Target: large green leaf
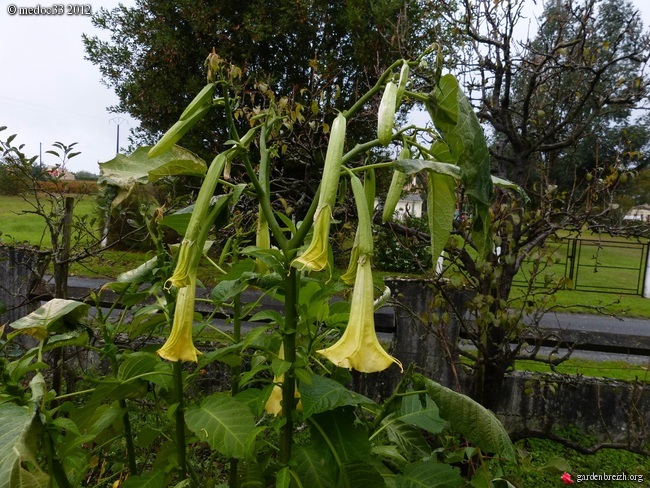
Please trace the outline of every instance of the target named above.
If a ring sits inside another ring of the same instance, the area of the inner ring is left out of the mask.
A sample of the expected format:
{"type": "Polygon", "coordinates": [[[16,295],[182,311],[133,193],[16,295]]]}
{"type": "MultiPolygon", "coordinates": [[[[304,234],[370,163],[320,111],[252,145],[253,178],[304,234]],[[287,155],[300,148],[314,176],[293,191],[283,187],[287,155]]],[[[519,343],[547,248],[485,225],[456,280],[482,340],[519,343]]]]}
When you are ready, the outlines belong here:
{"type": "Polygon", "coordinates": [[[406,467],[403,473],[396,477],[396,488],[441,488],[466,487],[466,482],[462,477],[458,469],[445,464],[426,462],[412,464],[406,467]]]}
{"type": "Polygon", "coordinates": [[[48,477],[40,469],[35,459],[33,446],[29,442],[34,440],[34,434],[30,435],[30,430],[32,429],[35,417],[34,413],[27,407],[22,407],[9,403],[0,404],[0,488],[45,488],[49,482],[48,477]],[[33,468],[29,471],[25,469],[26,463],[32,464],[33,468]]]}
{"type": "MultiPolygon", "coordinates": [[[[492,204],[493,186],[490,170],[490,157],[484,134],[479,121],[469,101],[459,88],[455,77],[450,74],[442,77],[434,90],[429,97],[427,108],[438,131],[449,150],[450,161],[458,165],[461,170],[463,186],[473,208],[472,237],[482,258],[491,250],[489,206],[492,204]],[[453,108],[455,98],[456,109],[453,108]]],[[[441,146],[433,149],[439,150],[441,146]]]]}
{"type": "Polygon", "coordinates": [[[513,190],[518,193],[524,202],[525,204],[531,201],[524,189],[518,185],[510,181],[493,175],[492,178],[493,184],[502,188],[513,190]]]}
{"type": "Polygon", "coordinates": [[[444,249],[451,234],[453,223],[454,213],[456,209],[456,196],[455,194],[456,182],[453,178],[447,175],[429,172],[428,177],[429,187],[427,197],[427,211],[430,235],[431,237],[431,253],[434,264],[439,257],[444,249]]]}
{"type": "Polygon", "coordinates": [[[122,284],[126,283],[130,284],[137,283],[142,283],[151,280],[154,269],[158,266],[159,258],[156,256],[145,262],[136,268],[130,270],[119,274],[116,279],[116,282],[122,284]]]}
{"type": "Polygon", "coordinates": [[[295,446],[292,450],[292,456],[291,463],[299,477],[303,486],[311,488],[335,488],[335,475],[338,469],[330,463],[327,463],[324,457],[319,454],[312,446],[295,446]]]}
{"type": "Polygon", "coordinates": [[[315,448],[323,457],[332,456],[336,459],[339,468],[342,464],[358,462],[365,462],[370,458],[371,446],[368,438],[368,434],[364,426],[356,422],[356,417],[351,407],[342,407],[337,409],[321,413],[310,417],[312,441],[315,448]]]}
{"type": "Polygon", "coordinates": [[[189,428],[203,441],[207,441],[212,448],[227,456],[240,459],[248,457],[252,454],[251,449],[251,437],[256,431],[254,418],[249,408],[234,398],[218,393],[205,398],[199,407],[188,409],[186,413],[186,421],[189,428]]]}
{"type": "Polygon", "coordinates": [[[129,381],[138,376],[148,373],[153,372],[161,360],[156,354],[145,352],[134,352],[124,356],[124,359],[119,367],[117,376],[118,380],[125,381],[129,381]]]}
{"type": "Polygon", "coordinates": [[[141,147],[128,156],[119,154],[111,160],[99,164],[101,176],[98,183],[116,186],[120,189],[118,195],[112,203],[113,208],[127,198],[138,184],[144,184],[159,179],[164,176],[175,175],[204,175],[207,170],[206,162],[193,153],[179,146],[173,146],[170,150],[159,156],[152,158],[148,157],[149,147],[141,147]]]}
{"type": "Polygon", "coordinates": [[[285,466],[279,470],[276,474],[276,485],[275,483],[276,488],[290,488],[291,480],[291,472],[289,467],[285,466]]]}
{"type": "Polygon", "coordinates": [[[344,465],[340,471],[337,484],[337,488],[354,488],[365,487],[380,488],[386,486],[384,479],[380,473],[369,463],[350,463],[344,465]]]}
{"type": "Polygon", "coordinates": [[[75,301],[55,298],[49,301],[30,314],[10,324],[15,331],[8,335],[9,339],[20,334],[26,334],[34,337],[40,340],[44,340],[48,338],[51,332],[65,332],[69,329],[77,325],[79,320],[87,315],[90,305],[75,301]]]}
{"type": "Polygon", "coordinates": [[[430,96],[427,106],[436,127],[449,147],[451,154],[462,171],[466,194],[484,205],[490,206],[492,198],[492,187],[489,152],[483,131],[469,101],[459,88],[456,78],[449,73],[441,78],[438,85],[430,96]]]}
{"type": "Polygon", "coordinates": [[[264,471],[259,463],[253,462],[247,462],[243,463],[239,463],[237,471],[238,475],[238,481],[237,486],[240,488],[264,488],[266,487],[264,471]]]}
{"type": "Polygon", "coordinates": [[[381,425],[386,425],[385,431],[388,437],[389,441],[397,446],[400,453],[406,456],[410,459],[414,461],[431,454],[431,449],[424,438],[420,428],[399,421],[395,421],[396,414],[391,414],[384,419],[381,425]]]}
{"type": "Polygon", "coordinates": [[[443,175],[447,175],[456,179],[461,180],[461,173],[460,168],[456,165],[439,161],[420,159],[401,159],[394,162],[398,170],[410,175],[426,170],[443,175]]]}
{"type": "Polygon", "coordinates": [[[89,342],[89,335],[86,330],[78,329],[67,332],[50,336],[46,345],[42,348],[42,352],[46,352],[55,348],[76,346],[77,347],[83,347],[89,342]]]}
{"type": "Polygon", "coordinates": [[[487,409],[467,396],[447,388],[430,379],[418,374],[413,378],[419,383],[423,384],[431,397],[435,401],[439,408],[443,418],[449,421],[451,429],[459,433],[486,452],[494,453],[508,460],[515,461],[516,457],[513,445],[507,433],[497,418],[487,409]]]}
{"type": "Polygon", "coordinates": [[[204,175],[208,169],[205,161],[193,153],[179,146],[173,146],[169,151],[157,157],[150,158],[148,154],[150,147],[139,147],[130,156],[119,154],[111,160],[99,164],[101,173],[100,183],[108,184],[128,189],[137,184],[145,184],[151,181],[155,181],[163,176],[176,175],[204,175]]]}
{"type": "Polygon", "coordinates": [[[362,404],[372,404],[374,402],[366,397],[350,390],[336,381],[315,374],[311,376],[311,383],[301,382],[299,388],[304,416],[309,417],[315,414],[335,409],[344,406],[356,406],[362,404]]]}
{"type": "Polygon", "coordinates": [[[440,433],[446,425],[446,421],[440,418],[438,406],[429,398],[425,397],[425,404],[423,405],[419,395],[410,395],[402,399],[398,419],[401,421],[427,431],[434,434],[440,433]]]}
{"type": "Polygon", "coordinates": [[[158,471],[160,472],[155,472],[144,475],[136,476],[132,476],[127,479],[121,486],[123,488],[162,488],[165,486],[164,483],[165,473],[158,471]]]}

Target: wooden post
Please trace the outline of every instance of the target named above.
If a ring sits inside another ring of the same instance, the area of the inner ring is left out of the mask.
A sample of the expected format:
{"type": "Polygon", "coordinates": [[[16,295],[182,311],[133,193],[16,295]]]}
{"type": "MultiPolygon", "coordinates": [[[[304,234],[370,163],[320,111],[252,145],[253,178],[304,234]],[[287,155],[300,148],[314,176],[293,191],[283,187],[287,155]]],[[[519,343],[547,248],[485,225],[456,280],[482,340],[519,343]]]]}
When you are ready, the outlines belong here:
{"type": "MultiPolygon", "coordinates": [[[[62,236],[60,248],[55,254],[54,268],[55,290],[55,298],[67,298],[68,288],[69,260],[71,241],[71,233],[74,203],[74,198],[69,196],[65,198],[65,211],[62,226],[62,236]]],[[[53,382],[52,386],[57,395],[61,394],[64,354],[63,348],[56,348],[52,350],[53,374],[53,382]]]]}
{"type": "Polygon", "coordinates": [[[65,198],[65,211],[62,226],[62,238],[60,248],[55,256],[54,268],[55,294],[55,298],[67,298],[67,285],[69,269],[69,265],[68,261],[70,252],[71,238],[71,230],[73,214],[74,198],[69,196],[65,198]]]}

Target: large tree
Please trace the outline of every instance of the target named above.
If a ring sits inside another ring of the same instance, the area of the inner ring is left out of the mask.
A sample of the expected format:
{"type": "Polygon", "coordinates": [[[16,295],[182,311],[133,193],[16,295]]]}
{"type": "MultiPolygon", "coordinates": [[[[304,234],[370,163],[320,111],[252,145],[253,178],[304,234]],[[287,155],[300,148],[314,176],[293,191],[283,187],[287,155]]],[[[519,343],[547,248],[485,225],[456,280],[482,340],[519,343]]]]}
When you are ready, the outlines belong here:
{"type": "MultiPolygon", "coordinates": [[[[93,24],[110,32],[110,40],[85,36],[84,40],[88,59],[100,68],[104,83],[115,89],[120,101],[112,110],[128,113],[141,122],[134,143],[149,143],[175,122],[186,105],[205,83],[204,59],[213,48],[225,61],[242,69],[242,89],[249,95],[239,102],[252,107],[268,96],[267,89],[271,89],[276,100],[284,99],[294,107],[300,128],[294,128],[299,150],[285,155],[283,164],[297,178],[302,178],[312,165],[318,168],[322,165],[319,137],[324,134],[312,128],[331,123],[336,110],[346,107],[376,81],[381,73],[396,59],[418,57],[433,41],[451,46],[448,28],[439,21],[435,6],[420,0],[356,0],[341,2],[318,0],[299,0],[294,2],[245,0],[215,2],[186,0],[138,0],[133,8],[121,6],[111,11],[102,9],[93,16],[93,24]]],[[[226,139],[218,111],[214,111],[183,139],[182,145],[202,155],[214,156],[226,139]]],[[[362,123],[370,112],[365,110],[351,126],[351,135],[371,132],[373,125],[362,123]]]]}
{"type": "Polygon", "coordinates": [[[477,110],[488,125],[494,140],[492,150],[497,172],[523,185],[543,167],[563,158],[563,152],[572,148],[583,139],[610,125],[627,122],[633,110],[646,101],[649,81],[647,70],[650,42],[638,12],[629,1],[607,0],[564,1],[548,0],[536,26],[524,14],[530,15],[527,2],[516,0],[491,2],[482,1],[465,1],[463,15],[453,20],[461,25],[470,41],[463,64],[467,71],[467,88],[474,96],[477,110]],[[526,27],[537,31],[532,39],[525,39],[526,27]]]}
{"type": "MultiPolygon", "coordinates": [[[[532,255],[537,261],[527,267],[539,271],[528,275],[531,294],[539,273],[552,259],[545,251],[549,238],[556,237],[559,230],[580,230],[586,222],[602,221],[612,207],[611,192],[619,183],[619,175],[625,168],[616,157],[626,142],[624,135],[647,100],[650,77],[646,69],[650,53],[650,37],[643,29],[639,14],[629,2],[617,0],[548,0],[536,24],[527,19],[530,3],[520,0],[465,0],[459,14],[448,17],[466,34],[462,79],[490,138],[493,171],[514,181],[526,189],[534,204],[526,207],[521,200],[508,193],[500,193],[492,210],[495,247],[483,260],[477,260],[468,226],[460,222],[456,230],[466,244],[447,246],[448,255],[460,265],[466,279],[465,284],[477,293],[471,305],[476,316],[466,330],[477,350],[476,354],[464,352],[476,360],[477,397],[488,405],[496,398],[505,372],[513,367],[515,359],[533,356],[539,360],[538,349],[527,349],[531,339],[530,325],[538,316],[531,297],[515,303],[511,294],[515,277],[532,255]]],[[[637,149],[648,143],[641,138],[635,142],[637,149]]]]}

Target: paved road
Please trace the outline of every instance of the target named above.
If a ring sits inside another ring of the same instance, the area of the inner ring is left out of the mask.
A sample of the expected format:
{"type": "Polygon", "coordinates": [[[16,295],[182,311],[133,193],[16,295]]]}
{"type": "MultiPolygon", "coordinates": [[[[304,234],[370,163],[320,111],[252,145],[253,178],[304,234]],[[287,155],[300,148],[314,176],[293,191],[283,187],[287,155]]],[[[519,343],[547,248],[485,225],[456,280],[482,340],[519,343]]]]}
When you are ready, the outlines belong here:
{"type": "Polygon", "coordinates": [[[542,320],[540,326],[547,328],[554,328],[569,329],[578,331],[607,333],[638,336],[646,336],[650,337],[650,320],[625,317],[611,317],[599,315],[579,314],[547,314],[542,320]]]}
{"type": "MultiPolygon", "coordinates": [[[[619,318],[600,315],[576,314],[554,314],[548,313],[541,321],[541,328],[549,330],[558,330],[566,340],[585,344],[593,343],[595,348],[605,350],[597,352],[589,350],[589,345],[585,350],[573,352],[574,357],[586,357],[599,360],[625,360],[636,363],[650,363],[650,355],[644,351],[650,351],[650,320],[623,317],[619,318]]],[[[108,280],[80,277],[69,277],[69,287],[78,293],[82,290],[99,289],[108,280]]],[[[392,323],[392,311],[383,309],[381,321],[392,323]]]]}

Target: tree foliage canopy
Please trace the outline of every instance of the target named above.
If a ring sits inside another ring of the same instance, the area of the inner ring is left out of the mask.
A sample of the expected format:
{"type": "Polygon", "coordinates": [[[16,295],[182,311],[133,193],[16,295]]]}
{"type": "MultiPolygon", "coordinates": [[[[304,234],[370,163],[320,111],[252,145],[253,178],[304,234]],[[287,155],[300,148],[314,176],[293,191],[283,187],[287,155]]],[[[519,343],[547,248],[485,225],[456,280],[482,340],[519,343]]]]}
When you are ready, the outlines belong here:
{"type": "Polygon", "coordinates": [[[576,146],[589,139],[591,147],[600,136],[611,136],[615,127],[621,135],[622,128],[629,124],[635,108],[641,107],[647,100],[650,75],[647,68],[650,55],[650,36],[644,31],[640,15],[629,1],[610,0],[562,1],[550,0],[546,2],[534,38],[522,39],[522,28],[526,21],[524,9],[526,2],[515,0],[496,2],[482,0],[475,2],[465,1],[463,15],[458,19],[470,41],[463,64],[467,70],[470,91],[475,94],[480,115],[488,124],[493,136],[492,154],[500,175],[510,177],[520,184],[538,181],[541,175],[551,177],[558,184],[571,187],[573,168],[585,163],[574,157],[576,146]]]}
{"type": "MultiPolygon", "coordinates": [[[[449,37],[427,2],[416,0],[355,0],[347,2],[331,2],[322,0],[276,1],[231,1],[215,2],[183,0],[138,0],[133,8],[121,6],[111,11],[102,9],[93,16],[93,24],[111,33],[110,40],[84,36],[87,58],[99,67],[106,85],[115,89],[120,101],[112,110],[130,114],[141,122],[137,142],[149,142],[176,121],[182,110],[205,83],[204,60],[212,48],[226,61],[243,69],[244,85],[253,92],[258,82],[264,82],[276,95],[310,108],[331,117],[333,109],[341,109],[375,83],[380,74],[396,59],[418,56],[431,43],[449,37]]],[[[205,137],[189,133],[182,143],[191,150],[216,152],[205,137]]],[[[194,134],[205,134],[205,127],[216,128],[216,115],[211,115],[194,134]]],[[[216,144],[224,141],[218,136],[216,144]]]]}

